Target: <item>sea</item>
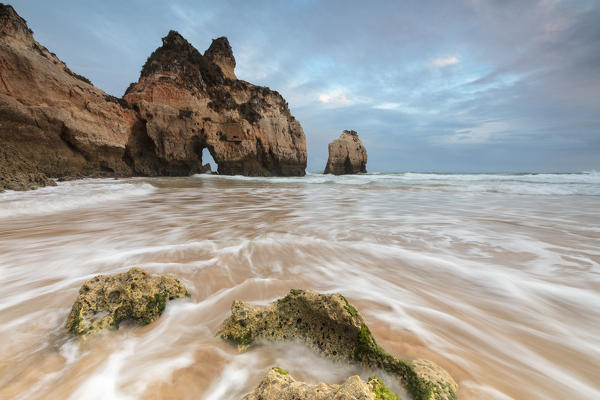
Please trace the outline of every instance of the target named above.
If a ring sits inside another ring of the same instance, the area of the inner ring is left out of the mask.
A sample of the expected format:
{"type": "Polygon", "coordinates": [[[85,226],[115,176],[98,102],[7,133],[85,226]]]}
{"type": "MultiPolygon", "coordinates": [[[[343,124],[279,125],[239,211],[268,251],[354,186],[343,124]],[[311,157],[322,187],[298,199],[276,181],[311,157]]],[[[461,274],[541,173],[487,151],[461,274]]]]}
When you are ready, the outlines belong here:
{"type": "Polygon", "coordinates": [[[280,366],[297,379],[312,383],[342,383],[349,375],[378,375],[399,394],[406,395],[392,376],[324,359],[302,345],[287,343],[260,343],[241,353],[215,335],[235,299],[265,306],[295,289],[312,289],[322,293],[342,293],[362,314],[379,345],[402,359],[428,358],[446,369],[459,384],[458,399],[600,399],[600,172],[533,174],[372,173],[348,176],[313,174],[296,178],[261,178],[209,175],[175,178],[90,179],[63,182],[33,191],[0,193],[0,399],[239,399],[252,390],[272,366],[280,366]],[[97,275],[123,272],[134,266],[178,277],[191,293],[191,298],[169,302],[162,317],[147,326],[124,323],[119,329],[82,341],[70,336],[64,325],[82,282],[97,275]]]}

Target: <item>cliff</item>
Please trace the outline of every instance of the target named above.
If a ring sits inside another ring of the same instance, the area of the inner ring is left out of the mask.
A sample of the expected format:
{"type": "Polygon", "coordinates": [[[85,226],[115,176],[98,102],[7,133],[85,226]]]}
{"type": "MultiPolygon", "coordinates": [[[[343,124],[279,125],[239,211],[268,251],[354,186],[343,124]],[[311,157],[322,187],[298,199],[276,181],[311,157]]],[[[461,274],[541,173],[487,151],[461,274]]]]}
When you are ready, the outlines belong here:
{"type": "Polygon", "coordinates": [[[219,174],[235,174],[259,176],[286,175],[304,175],[306,164],[306,145],[304,133],[299,123],[291,114],[283,97],[277,92],[236,79],[234,74],[235,60],[226,37],[215,40],[203,56],[177,32],[171,31],[163,40],[163,45],[154,52],[143,67],[139,81],[128,88],[124,99],[138,108],[148,136],[156,150],[155,154],[161,159],[171,163],[183,162],[189,164],[195,170],[201,162],[201,148],[208,148],[217,165],[219,174]]]}
{"type": "Polygon", "coordinates": [[[356,131],[352,131],[344,130],[342,134],[336,139],[330,143],[328,147],[329,153],[328,159],[324,173],[329,173],[337,175],[347,174],[366,173],[367,153],[365,148],[356,131]]]}
{"type": "Polygon", "coordinates": [[[4,175],[0,182],[0,188],[26,189],[49,182],[46,177],[66,177],[187,175],[202,171],[202,150],[207,147],[218,165],[218,173],[225,174],[261,175],[303,175],[306,164],[305,136],[300,125],[291,114],[284,99],[276,92],[235,79],[233,53],[226,38],[216,39],[203,56],[177,33],[172,31],[163,40],[163,45],[152,54],[144,66],[139,81],[128,88],[124,99],[114,97],[93,86],[90,81],[70,70],[58,57],[36,41],[26,23],[11,6],[0,3],[0,147],[9,148],[0,159],[0,169],[4,175]],[[15,160],[27,160],[28,174],[5,175],[14,171],[15,160]]]}

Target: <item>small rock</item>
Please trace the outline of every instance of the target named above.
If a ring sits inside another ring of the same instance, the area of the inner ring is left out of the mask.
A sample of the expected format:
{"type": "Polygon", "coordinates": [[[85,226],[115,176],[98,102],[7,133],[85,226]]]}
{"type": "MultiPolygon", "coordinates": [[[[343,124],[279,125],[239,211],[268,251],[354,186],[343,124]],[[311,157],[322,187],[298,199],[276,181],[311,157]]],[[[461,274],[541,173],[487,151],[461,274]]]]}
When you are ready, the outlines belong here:
{"type": "Polygon", "coordinates": [[[242,400],[323,400],[327,399],[344,400],[394,400],[399,399],[385,386],[381,380],[375,377],[369,379],[369,382],[362,381],[359,376],[355,375],[350,377],[342,384],[331,384],[320,383],[316,385],[310,385],[306,383],[297,381],[285,371],[279,368],[275,367],[270,369],[265,377],[254,390],[253,392],[245,396],[242,400]]]}
{"type": "Polygon", "coordinates": [[[111,275],[99,275],[85,282],[81,288],[67,320],[66,326],[70,333],[83,336],[93,335],[108,327],[118,330],[120,321],[132,320],[144,325],[151,323],[163,313],[167,301],[179,298],[189,297],[189,294],[184,286],[174,277],[152,275],[140,268],[131,268],[128,272],[111,275]]]}

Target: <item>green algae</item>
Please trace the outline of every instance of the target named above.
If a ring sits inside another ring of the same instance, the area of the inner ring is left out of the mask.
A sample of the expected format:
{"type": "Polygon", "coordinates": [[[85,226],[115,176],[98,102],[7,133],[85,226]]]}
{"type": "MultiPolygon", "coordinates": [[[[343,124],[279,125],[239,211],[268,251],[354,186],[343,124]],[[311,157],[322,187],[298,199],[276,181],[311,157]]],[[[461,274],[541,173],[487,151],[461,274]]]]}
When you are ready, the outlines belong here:
{"type": "Polygon", "coordinates": [[[279,367],[276,366],[274,367],[271,368],[280,374],[283,375],[288,375],[288,371],[285,370],[279,367]]]}
{"type": "Polygon", "coordinates": [[[391,391],[383,382],[380,378],[373,376],[375,377],[369,377],[368,382],[370,382],[373,380],[377,381],[377,384],[373,386],[373,391],[376,395],[375,400],[403,400],[391,391]]]}

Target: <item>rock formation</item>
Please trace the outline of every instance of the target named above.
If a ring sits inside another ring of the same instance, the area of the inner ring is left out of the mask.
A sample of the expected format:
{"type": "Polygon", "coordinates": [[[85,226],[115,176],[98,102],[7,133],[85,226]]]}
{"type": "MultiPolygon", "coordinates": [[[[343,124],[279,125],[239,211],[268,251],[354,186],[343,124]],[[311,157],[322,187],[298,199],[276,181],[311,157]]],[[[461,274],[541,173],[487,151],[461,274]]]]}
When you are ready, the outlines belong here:
{"type": "Polygon", "coordinates": [[[4,188],[12,190],[27,190],[36,188],[42,186],[56,186],[55,180],[50,179],[44,174],[40,172],[32,162],[22,157],[18,151],[10,145],[6,144],[0,147],[0,192],[4,188]]]}
{"type": "Polygon", "coordinates": [[[184,164],[190,169],[196,171],[201,162],[201,150],[207,147],[216,163],[220,174],[234,174],[268,176],[273,175],[303,175],[306,164],[306,152],[305,137],[300,125],[290,113],[286,102],[279,93],[236,79],[234,72],[235,60],[226,37],[215,40],[203,56],[177,32],[171,31],[163,40],[163,45],[152,54],[144,66],[139,81],[128,88],[124,99],[138,108],[145,125],[145,129],[157,156],[169,164],[184,164]]]}
{"type": "Polygon", "coordinates": [[[357,131],[352,131],[344,130],[340,137],[331,142],[328,147],[329,153],[327,164],[324,173],[327,174],[329,173],[337,175],[347,174],[366,173],[367,153],[365,148],[358,136],[357,131]]]}
{"type": "MultiPolygon", "coordinates": [[[[0,159],[0,168],[5,169],[12,157],[27,160],[39,176],[56,177],[187,175],[202,171],[202,149],[207,147],[218,165],[218,172],[222,174],[265,175],[303,175],[306,164],[305,136],[299,123],[290,113],[286,102],[277,92],[236,79],[233,53],[226,38],[217,38],[203,56],[178,33],[172,31],[163,40],[163,45],[152,54],[144,66],[139,81],[128,88],[124,99],[114,97],[93,86],[90,81],[70,70],[58,57],[36,42],[24,19],[19,16],[12,7],[0,3],[0,147],[10,146],[12,150],[0,159]]],[[[8,180],[15,182],[21,177],[16,175],[2,180],[0,189],[9,187],[2,182],[8,180]]],[[[10,187],[31,187],[31,181],[24,181],[22,185],[13,183],[10,187]]],[[[42,185],[48,180],[38,179],[35,183],[42,185]]]]}
{"type": "Polygon", "coordinates": [[[447,372],[432,362],[425,360],[406,361],[395,358],[377,344],[360,313],[341,294],[321,294],[307,290],[291,290],[288,295],[268,306],[254,306],[237,300],[233,303],[230,316],[223,323],[216,334],[237,346],[242,352],[257,340],[276,341],[294,341],[304,343],[317,352],[333,360],[354,362],[370,368],[379,368],[398,377],[400,381],[415,400],[450,400],[456,398],[457,385],[447,372]]]}
{"type": "Polygon", "coordinates": [[[163,312],[166,306],[166,302],[178,298],[183,298],[190,295],[186,289],[176,278],[168,276],[154,276],[139,268],[131,268],[128,272],[112,275],[99,275],[85,282],[80,289],[78,296],[67,319],[66,326],[70,333],[77,335],[86,336],[95,334],[106,328],[118,329],[121,321],[130,320],[146,325],[157,319],[163,312]]]}
{"type": "Polygon", "coordinates": [[[266,376],[259,384],[252,393],[245,396],[242,400],[324,400],[328,399],[343,400],[395,400],[400,398],[395,395],[385,386],[381,380],[375,377],[369,378],[368,382],[362,381],[359,376],[351,376],[344,383],[331,385],[323,383],[316,385],[311,385],[297,381],[284,370],[275,367],[270,369],[266,376]]]}

